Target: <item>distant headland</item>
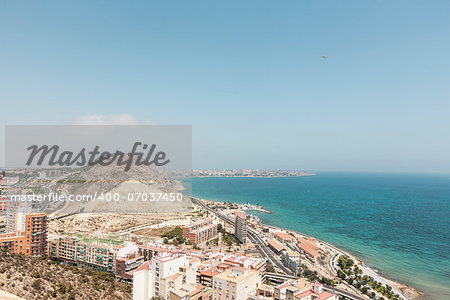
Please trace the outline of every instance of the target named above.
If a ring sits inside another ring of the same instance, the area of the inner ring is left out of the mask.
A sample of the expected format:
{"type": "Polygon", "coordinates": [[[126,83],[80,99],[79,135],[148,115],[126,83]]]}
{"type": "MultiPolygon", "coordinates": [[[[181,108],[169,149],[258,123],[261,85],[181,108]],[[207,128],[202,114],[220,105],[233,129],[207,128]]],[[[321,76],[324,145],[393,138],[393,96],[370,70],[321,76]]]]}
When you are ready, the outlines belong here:
{"type": "Polygon", "coordinates": [[[309,172],[289,170],[269,170],[247,169],[196,169],[198,170],[193,170],[191,176],[194,177],[290,177],[309,176],[316,175],[315,173],[309,172]]]}

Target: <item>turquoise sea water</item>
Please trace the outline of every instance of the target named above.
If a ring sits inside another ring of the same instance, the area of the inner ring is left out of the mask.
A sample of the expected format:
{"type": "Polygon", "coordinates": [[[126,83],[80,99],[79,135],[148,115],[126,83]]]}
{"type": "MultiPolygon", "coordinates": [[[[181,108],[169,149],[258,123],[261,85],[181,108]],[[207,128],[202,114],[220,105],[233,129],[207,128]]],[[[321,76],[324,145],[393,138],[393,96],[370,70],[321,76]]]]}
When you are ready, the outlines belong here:
{"type": "Polygon", "coordinates": [[[403,282],[415,287],[424,292],[429,299],[450,299],[450,175],[358,174],[322,173],[315,176],[279,178],[192,178],[192,193],[196,197],[218,201],[229,201],[241,203],[259,203],[274,214],[255,213],[266,223],[299,231],[331,243],[357,256],[389,278],[403,282]]]}

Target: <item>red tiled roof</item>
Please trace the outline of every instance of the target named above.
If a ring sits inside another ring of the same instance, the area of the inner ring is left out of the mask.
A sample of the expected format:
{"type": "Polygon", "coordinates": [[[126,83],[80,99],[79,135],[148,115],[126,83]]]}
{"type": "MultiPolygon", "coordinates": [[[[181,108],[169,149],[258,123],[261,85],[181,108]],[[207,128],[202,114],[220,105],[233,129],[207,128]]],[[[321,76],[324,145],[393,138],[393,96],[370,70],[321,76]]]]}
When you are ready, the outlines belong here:
{"type": "Polygon", "coordinates": [[[276,232],[275,235],[276,236],[284,240],[293,240],[294,238],[293,236],[287,233],[281,232],[276,232]]]}
{"type": "Polygon", "coordinates": [[[284,246],[276,240],[274,239],[270,239],[272,240],[269,240],[268,244],[277,251],[280,251],[284,249],[284,246]]]}
{"type": "Polygon", "coordinates": [[[320,252],[322,249],[312,241],[307,239],[299,239],[298,246],[304,251],[315,258],[320,256],[319,250],[320,252]]]}
{"type": "Polygon", "coordinates": [[[211,268],[200,272],[201,275],[208,276],[214,276],[220,274],[220,272],[215,268],[211,268]]]}
{"type": "Polygon", "coordinates": [[[151,266],[150,268],[152,261],[146,261],[148,262],[144,262],[139,268],[134,271],[135,272],[143,270],[151,270],[151,266]]]}

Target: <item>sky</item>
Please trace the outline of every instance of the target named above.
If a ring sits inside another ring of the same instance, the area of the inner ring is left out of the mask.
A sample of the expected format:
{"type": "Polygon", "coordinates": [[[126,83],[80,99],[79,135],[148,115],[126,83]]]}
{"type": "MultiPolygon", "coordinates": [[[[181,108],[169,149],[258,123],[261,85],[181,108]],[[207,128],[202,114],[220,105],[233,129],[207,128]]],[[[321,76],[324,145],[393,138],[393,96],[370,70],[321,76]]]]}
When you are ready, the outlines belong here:
{"type": "Polygon", "coordinates": [[[450,172],[450,1],[268,1],[249,1],[0,1],[0,126],[19,124],[34,125],[126,123],[172,125],[193,125],[193,168],[231,168],[286,169],[321,171],[402,172],[450,172]]]}

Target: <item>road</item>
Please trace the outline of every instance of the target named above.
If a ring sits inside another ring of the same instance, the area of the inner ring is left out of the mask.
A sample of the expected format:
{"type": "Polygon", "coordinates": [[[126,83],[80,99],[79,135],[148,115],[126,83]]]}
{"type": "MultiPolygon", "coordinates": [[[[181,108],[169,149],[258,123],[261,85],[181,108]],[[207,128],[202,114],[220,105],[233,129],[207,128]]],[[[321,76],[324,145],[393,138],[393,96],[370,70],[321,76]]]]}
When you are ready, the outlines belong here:
{"type": "MultiPolygon", "coordinates": [[[[255,246],[256,249],[262,257],[272,264],[276,270],[282,273],[287,274],[292,274],[292,271],[285,267],[276,255],[272,251],[272,250],[268,248],[264,240],[262,240],[258,234],[253,230],[248,228],[247,235],[250,240],[255,246]]],[[[225,222],[234,226],[234,220],[210,208],[201,201],[196,199],[193,199],[195,203],[199,205],[209,212],[213,214],[225,222]]]]}

